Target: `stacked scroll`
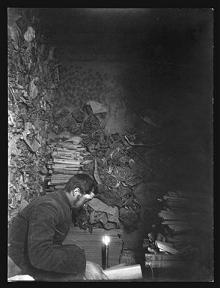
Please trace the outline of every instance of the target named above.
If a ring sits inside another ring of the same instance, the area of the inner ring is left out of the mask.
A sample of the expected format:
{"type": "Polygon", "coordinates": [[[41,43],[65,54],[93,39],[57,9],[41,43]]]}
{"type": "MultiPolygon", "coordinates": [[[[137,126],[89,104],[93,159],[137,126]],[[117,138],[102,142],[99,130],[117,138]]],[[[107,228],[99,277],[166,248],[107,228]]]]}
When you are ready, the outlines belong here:
{"type": "Polygon", "coordinates": [[[153,268],[170,268],[174,269],[183,267],[182,268],[186,269],[192,261],[199,258],[204,251],[209,249],[209,244],[208,243],[211,233],[209,234],[211,223],[212,198],[210,195],[202,193],[189,193],[176,191],[167,193],[163,197],[163,210],[160,211],[158,215],[161,219],[162,226],[154,241],[154,245],[158,249],[150,249],[145,255],[146,265],[149,265],[153,268]]]}
{"type": "Polygon", "coordinates": [[[169,192],[163,197],[165,201],[166,209],[160,211],[159,215],[162,219],[162,224],[169,227],[173,232],[173,236],[169,237],[173,247],[177,249],[180,252],[192,252],[197,245],[199,240],[197,235],[201,235],[201,233],[207,232],[207,227],[211,227],[210,220],[212,207],[211,203],[212,199],[209,195],[189,195],[189,194],[177,191],[178,192],[169,192]]]}
{"type": "Polygon", "coordinates": [[[185,231],[190,229],[189,222],[187,219],[186,207],[189,206],[188,203],[189,199],[188,199],[180,192],[168,192],[167,194],[162,197],[165,201],[166,209],[161,211],[160,210],[159,216],[164,219],[163,220],[162,224],[167,225],[176,232],[185,231]]]}
{"type": "Polygon", "coordinates": [[[85,151],[87,149],[80,144],[82,138],[76,136],[64,141],[60,141],[53,144],[53,148],[51,154],[51,158],[48,163],[48,167],[50,175],[48,178],[48,185],[51,190],[62,189],[71,177],[74,175],[82,173],[82,169],[84,165],[92,161],[91,159],[87,159],[90,153],[85,151]]]}
{"type": "Polygon", "coordinates": [[[174,192],[169,192],[162,197],[165,201],[166,210],[160,211],[159,216],[163,218],[163,224],[168,226],[172,229],[177,232],[187,231],[191,231],[193,229],[203,220],[203,225],[209,217],[210,213],[212,209],[211,203],[213,198],[209,195],[201,195],[196,194],[192,195],[186,195],[188,194],[179,191],[174,192]]]}

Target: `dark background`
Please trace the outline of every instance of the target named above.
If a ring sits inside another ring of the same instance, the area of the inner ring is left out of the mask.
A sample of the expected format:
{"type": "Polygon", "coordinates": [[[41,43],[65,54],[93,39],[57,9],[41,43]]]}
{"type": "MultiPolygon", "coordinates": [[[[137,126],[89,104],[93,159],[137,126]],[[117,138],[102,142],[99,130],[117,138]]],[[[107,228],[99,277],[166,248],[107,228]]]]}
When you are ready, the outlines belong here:
{"type": "Polygon", "coordinates": [[[72,55],[84,55],[85,59],[97,60],[102,54],[102,58],[111,62],[126,63],[129,68],[120,77],[123,84],[127,89],[127,101],[131,107],[135,107],[135,111],[143,115],[145,110],[151,108],[156,109],[164,120],[163,130],[164,148],[173,161],[170,172],[166,176],[170,185],[179,189],[184,188],[212,194],[212,115],[213,81],[213,10],[209,8],[124,8],[43,8],[39,11],[41,28],[51,45],[56,45],[58,51],[66,46],[71,47],[72,55]]]}

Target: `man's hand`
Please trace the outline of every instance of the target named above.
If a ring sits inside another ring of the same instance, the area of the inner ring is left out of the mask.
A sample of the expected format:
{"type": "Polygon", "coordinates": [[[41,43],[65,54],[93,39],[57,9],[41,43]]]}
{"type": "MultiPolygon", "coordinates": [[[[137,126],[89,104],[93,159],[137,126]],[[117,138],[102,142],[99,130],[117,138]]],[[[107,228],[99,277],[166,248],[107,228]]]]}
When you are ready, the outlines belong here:
{"type": "Polygon", "coordinates": [[[104,274],[103,270],[98,264],[88,261],[86,261],[86,262],[85,279],[88,280],[106,280],[108,279],[106,275],[104,274]]]}

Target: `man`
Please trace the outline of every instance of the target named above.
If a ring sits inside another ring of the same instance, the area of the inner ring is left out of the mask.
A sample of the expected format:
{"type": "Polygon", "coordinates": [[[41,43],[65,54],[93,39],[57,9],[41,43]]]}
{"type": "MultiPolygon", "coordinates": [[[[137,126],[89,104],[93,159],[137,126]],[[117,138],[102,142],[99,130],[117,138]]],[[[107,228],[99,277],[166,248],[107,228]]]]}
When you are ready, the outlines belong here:
{"type": "Polygon", "coordinates": [[[86,261],[84,250],[75,245],[62,245],[72,222],[72,209],[78,209],[95,196],[95,183],[89,175],[85,174],[79,174],[72,177],[65,186],[64,190],[53,192],[47,195],[38,198],[34,200],[15,216],[9,228],[9,249],[8,253],[10,262],[12,260],[21,270],[21,274],[27,274],[31,276],[36,280],[41,281],[71,281],[84,279],[93,280],[107,279],[100,266],[92,262],[86,261]]]}

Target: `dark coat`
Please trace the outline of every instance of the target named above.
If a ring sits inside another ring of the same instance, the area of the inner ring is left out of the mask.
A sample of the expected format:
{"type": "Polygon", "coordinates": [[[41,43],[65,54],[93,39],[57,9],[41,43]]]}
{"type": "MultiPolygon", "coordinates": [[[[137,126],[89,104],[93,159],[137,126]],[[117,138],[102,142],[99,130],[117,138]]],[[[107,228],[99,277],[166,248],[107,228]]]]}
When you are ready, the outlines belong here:
{"type": "Polygon", "coordinates": [[[52,275],[67,274],[83,274],[85,270],[86,262],[84,250],[75,245],[62,245],[62,243],[68,233],[72,219],[71,207],[68,199],[63,190],[45,195],[34,200],[27,206],[14,218],[9,228],[9,249],[8,254],[17,265],[22,268],[25,273],[31,275],[36,279],[48,272],[52,275]]]}

